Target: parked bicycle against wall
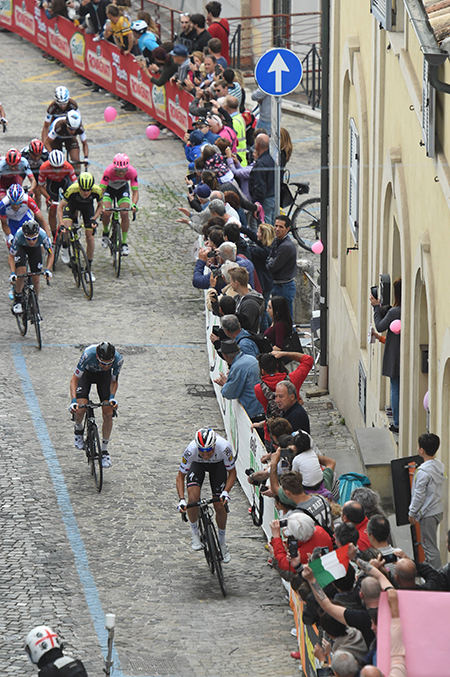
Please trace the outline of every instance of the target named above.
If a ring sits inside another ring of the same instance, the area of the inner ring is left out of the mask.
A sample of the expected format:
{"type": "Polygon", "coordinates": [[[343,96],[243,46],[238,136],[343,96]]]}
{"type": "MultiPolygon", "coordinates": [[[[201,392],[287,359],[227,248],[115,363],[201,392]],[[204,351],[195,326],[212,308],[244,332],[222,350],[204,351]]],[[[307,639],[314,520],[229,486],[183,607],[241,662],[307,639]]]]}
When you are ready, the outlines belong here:
{"type": "Polygon", "coordinates": [[[311,198],[301,201],[300,195],[309,194],[310,186],[309,182],[295,182],[288,179],[288,183],[284,183],[282,188],[281,205],[285,210],[287,215],[291,220],[291,232],[294,237],[300,246],[307,251],[312,251],[312,246],[316,241],[320,239],[320,215],[321,201],[320,197],[315,198],[311,198]],[[290,189],[294,185],[296,189],[293,195],[290,189]]]}

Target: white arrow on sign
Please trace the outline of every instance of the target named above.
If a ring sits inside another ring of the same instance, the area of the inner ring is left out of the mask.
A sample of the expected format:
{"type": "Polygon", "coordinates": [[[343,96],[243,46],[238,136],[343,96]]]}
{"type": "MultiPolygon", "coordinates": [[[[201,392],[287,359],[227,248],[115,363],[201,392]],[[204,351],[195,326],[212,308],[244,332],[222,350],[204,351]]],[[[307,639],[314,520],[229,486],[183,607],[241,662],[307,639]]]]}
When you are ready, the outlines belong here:
{"type": "Polygon", "coordinates": [[[282,92],[282,71],[289,73],[290,71],[282,57],[279,52],[277,53],[271,65],[268,69],[267,73],[275,72],[275,92],[282,92]]]}

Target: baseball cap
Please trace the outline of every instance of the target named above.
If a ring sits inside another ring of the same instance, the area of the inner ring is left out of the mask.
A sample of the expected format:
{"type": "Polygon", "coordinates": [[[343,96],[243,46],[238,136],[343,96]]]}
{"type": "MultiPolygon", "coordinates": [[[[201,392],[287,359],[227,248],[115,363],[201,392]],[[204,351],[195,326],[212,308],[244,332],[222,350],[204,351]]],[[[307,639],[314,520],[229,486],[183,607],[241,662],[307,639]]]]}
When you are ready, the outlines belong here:
{"type": "Polygon", "coordinates": [[[230,340],[221,341],[221,345],[220,348],[222,353],[225,354],[231,354],[236,353],[240,351],[240,349],[238,345],[235,340],[230,339],[230,340]]]}
{"type": "Polygon", "coordinates": [[[201,198],[205,199],[209,197],[211,193],[211,189],[205,184],[199,184],[194,190],[194,194],[201,198]]]}
{"type": "Polygon", "coordinates": [[[202,131],[197,129],[195,129],[190,133],[189,137],[189,141],[191,145],[197,145],[201,144],[204,139],[204,135],[202,131]]]}
{"type": "Polygon", "coordinates": [[[184,45],[180,44],[176,44],[173,49],[170,53],[172,55],[183,56],[187,57],[189,53],[187,47],[184,45]]]}

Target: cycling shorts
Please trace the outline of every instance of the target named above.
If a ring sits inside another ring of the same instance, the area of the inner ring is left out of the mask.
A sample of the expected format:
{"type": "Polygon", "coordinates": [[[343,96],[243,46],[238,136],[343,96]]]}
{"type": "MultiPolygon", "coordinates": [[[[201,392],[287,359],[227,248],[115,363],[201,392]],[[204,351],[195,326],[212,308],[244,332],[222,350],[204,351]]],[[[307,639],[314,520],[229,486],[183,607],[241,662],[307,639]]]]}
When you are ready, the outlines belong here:
{"type": "Polygon", "coordinates": [[[36,273],[42,271],[42,254],[40,246],[30,247],[19,245],[14,260],[16,270],[21,267],[26,267],[27,259],[32,273],[36,273]]]}
{"type": "Polygon", "coordinates": [[[19,183],[18,184],[22,185],[23,179],[20,174],[14,175],[0,176],[0,194],[6,194],[7,189],[13,184],[19,183]]]}
{"type": "Polygon", "coordinates": [[[117,205],[126,204],[131,204],[130,191],[128,185],[124,185],[123,187],[117,188],[113,188],[108,186],[103,196],[103,201],[113,202],[115,197],[117,205]]]}
{"type": "Polygon", "coordinates": [[[202,486],[205,476],[205,472],[209,472],[209,477],[212,494],[215,496],[220,496],[225,487],[227,479],[227,471],[223,461],[216,463],[203,463],[193,462],[190,467],[187,476],[187,487],[192,486],[202,486]]]}
{"type": "Polygon", "coordinates": [[[57,137],[51,141],[52,150],[58,149],[62,151],[64,146],[68,152],[73,149],[79,149],[78,141],[76,136],[68,138],[63,138],[57,137]]]}
{"type": "Polygon", "coordinates": [[[71,179],[67,176],[60,181],[58,181],[47,179],[46,189],[51,199],[56,202],[59,202],[60,198],[59,193],[61,187],[63,194],[71,184],[71,179]]]}
{"type": "Polygon", "coordinates": [[[89,395],[92,383],[97,385],[97,392],[101,402],[108,401],[110,396],[111,374],[111,369],[106,371],[96,372],[85,370],[79,379],[76,391],[76,395],[77,399],[89,399],[89,395]]]}
{"type": "Polygon", "coordinates": [[[93,203],[85,203],[87,204],[72,205],[68,204],[64,207],[63,212],[63,219],[69,219],[74,223],[77,212],[79,212],[83,219],[84,227],[87,229],[92,229],[91,221],[90,220],[94,213],[94,207],[93,203]]]}

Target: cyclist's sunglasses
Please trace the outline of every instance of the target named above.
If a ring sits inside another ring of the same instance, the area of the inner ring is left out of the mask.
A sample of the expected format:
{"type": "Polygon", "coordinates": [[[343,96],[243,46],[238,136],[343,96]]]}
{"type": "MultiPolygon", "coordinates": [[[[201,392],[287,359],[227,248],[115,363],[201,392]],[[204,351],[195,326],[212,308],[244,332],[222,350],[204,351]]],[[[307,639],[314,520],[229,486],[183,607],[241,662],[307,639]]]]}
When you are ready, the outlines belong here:
{"type": "Polygon", "coordinates": [[[200,449],[199,447],[199,452],[202,453],[208,453],[214,450],[214,446],[206,448],[204,448],[200,449]]]}
{"type": "Polygon", "coordinates": [[[98,358],[97,358],[99,363],[104,366],[109,366],[113,364],[114,360],[115,359],[113,359],[109,361],[104,361],[98,358]]]}
{"type": "Polygon", "coordinates": [[[24,236],[26,240],[31,241],[35,240],[37,239],[39,234],[36,235],[31,237],[27,236],[24,236]]]}

